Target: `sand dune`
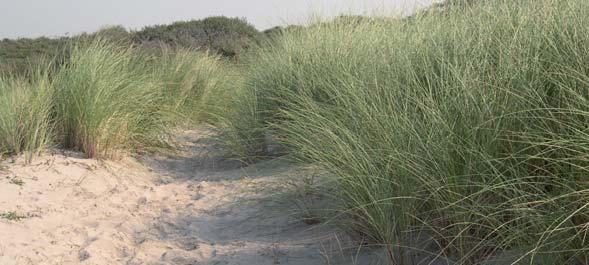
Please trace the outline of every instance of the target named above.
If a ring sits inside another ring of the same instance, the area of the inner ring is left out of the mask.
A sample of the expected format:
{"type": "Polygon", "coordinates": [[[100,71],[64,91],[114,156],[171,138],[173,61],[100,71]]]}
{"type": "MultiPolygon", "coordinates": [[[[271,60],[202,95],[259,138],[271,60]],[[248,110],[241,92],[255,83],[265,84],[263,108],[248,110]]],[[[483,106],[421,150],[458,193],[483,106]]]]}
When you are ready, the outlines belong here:
{"type": "MultiPolygon", "coordinates": [[[[2,162],[0,188],[0,264],[247,264],[353,264],[353,252],[342,251],[340,235],[334,230],[324,225],[307,225],[295,212],[293,202],[274,199],[275,191],[282,188],[285,178],[290,178],[304,170],[279,159],[268,161],[245,168],[214,155],[214,146],[207,137],[211,130],[184,131],[179,137],[179,153],[172,155],[146,156],[106,162],[82,158],[78,153],[53,151],[38,158],[26,165],[21,157],[2,162]]],[[[367,260],[359,260],[356,264],[369,264],[367,260]]]]}

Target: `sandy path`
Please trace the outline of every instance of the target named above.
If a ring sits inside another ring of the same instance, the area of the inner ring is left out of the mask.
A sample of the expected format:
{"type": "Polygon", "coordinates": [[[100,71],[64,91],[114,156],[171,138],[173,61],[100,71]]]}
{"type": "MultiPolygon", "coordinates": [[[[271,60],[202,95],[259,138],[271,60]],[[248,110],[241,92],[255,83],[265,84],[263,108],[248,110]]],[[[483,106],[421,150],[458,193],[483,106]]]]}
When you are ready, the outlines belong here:
{"type": "MultiPolygon", "coordinates": [[[[57,153],[45,155],[26,166],[20,158],[3,162],[0,173],[0,264],[205,264],[353,264],[351,254],[341,250],[341,243],[334,239],[337,232],[325,226],[305,224],[295,212],[294,201],[275,199],[272,191],[283,187],[286,180],[305,171],[278,159],[243,168],[213,155],[214,147],[207,138],[208,130],[186,131],[180,137],[180,153],[172,156],[148,156],[137,159],[127,158],[114,162],[103,162],[77,157],[75,153],[57,153]]],[[[364,259],[355,264],[370,264],[364,259]]]]}

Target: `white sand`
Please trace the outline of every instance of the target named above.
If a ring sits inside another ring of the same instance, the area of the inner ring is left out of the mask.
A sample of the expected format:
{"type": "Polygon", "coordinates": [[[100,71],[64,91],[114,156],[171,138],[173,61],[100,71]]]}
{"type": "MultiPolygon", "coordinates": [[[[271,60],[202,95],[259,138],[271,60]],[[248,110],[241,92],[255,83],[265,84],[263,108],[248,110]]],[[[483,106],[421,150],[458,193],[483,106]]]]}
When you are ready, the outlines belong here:
{"type": "MultiPolygon", "coordinates": [[[[3,162],[0,171],[0,214],[11,212],[27,218],[20,220],[0,219],[0,265],[25,264],[274,264],[352,264],[352,253],[345,252],[334,237],[336,231],[321,225],[308,225],[300,221],[300,216],[293,214],[294,202],[273,199],[271,190],[283,184],[284,179],[300,173],[300,169],[280,160],[267,161],[244,169],[211,154],[214,148],[206,136],[210,131],[200,130],[184,132],[180,138],[180,153],[176,155],[121,159],[113,163],[81,158],[79,154],[56,151],[38,158],[28,165],[18,158],[3,162]],[[330,252],[334,256],[326,258],[323,252],[330,252]],[[22,187],[14,180],[23,180],[22,187]]],[[[369,264],[365,259],[355,264],[369,264]]]]}

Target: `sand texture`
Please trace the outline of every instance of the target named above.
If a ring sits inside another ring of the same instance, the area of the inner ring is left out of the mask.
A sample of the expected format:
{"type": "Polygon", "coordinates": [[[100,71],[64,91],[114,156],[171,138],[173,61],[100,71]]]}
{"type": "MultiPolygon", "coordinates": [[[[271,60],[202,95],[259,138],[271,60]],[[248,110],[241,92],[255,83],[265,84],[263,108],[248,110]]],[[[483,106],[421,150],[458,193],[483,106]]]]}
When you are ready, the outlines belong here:
{"type": "Polygon", "coordinates": [[[246,167],[215,155],[215,147],[209,136],[213,131],[202,129],[182,132],[178,137],[178,152],[170,155],[149,155],[104,161],[83,158],[80,154],[55,150],[35,159],[28,164],[18,157],[2,162],[0,173],[0,264],[202,264],[371,264],[366,257],[356,257],[355,251],[347,251],[341,234],[326,225],[302,221],[297,206],[298,199],[277,199],[277,191],[286,189],[289,180],[306,171],[281,159],[270,160],[246,167]]]}

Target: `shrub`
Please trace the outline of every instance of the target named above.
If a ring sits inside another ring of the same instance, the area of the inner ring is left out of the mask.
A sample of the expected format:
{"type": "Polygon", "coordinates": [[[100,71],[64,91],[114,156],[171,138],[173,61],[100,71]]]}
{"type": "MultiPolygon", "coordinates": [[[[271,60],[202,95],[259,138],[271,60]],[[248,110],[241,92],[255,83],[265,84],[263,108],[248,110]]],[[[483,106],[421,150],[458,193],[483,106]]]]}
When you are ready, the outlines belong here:
{"type": "Polygon", "coordinates": [[[16,40],[5,39],[0,41],[0,74],[6,75],[35,76],[34,72],[36,68],[47,65],[46,60],[56,60],[52,66],[56,67],[55,63],[61,62],[67,53],[66,50],[68,38],[58,38],[54,39],[43,37],[32,39],[24,38],[16,40]]]}
{"type": "Polygon", "coordinates": [[[85,37],[92,39],[100,39],[120,45],[125,46],[130,46],[131,42],[132,35],[122,26],[118,25],[119,26],[112,26],[104,27],[97,31],[85,37]]]}
{"type": "Polygon", "coordinates": [[[247,50],[259,44],[264,35],[258,31],[243,19],[236,18],[216,17],[210,17],[205,19],[182,22],[178,22],[168,25],[161,25],[146,27],[140,31],[134,33],[134,42],[146,47],[153,47],[158,48],[162,47],[175,48],[200,49],[210,50],[211,52],[232,58],[238,56],[247,50]]]}

